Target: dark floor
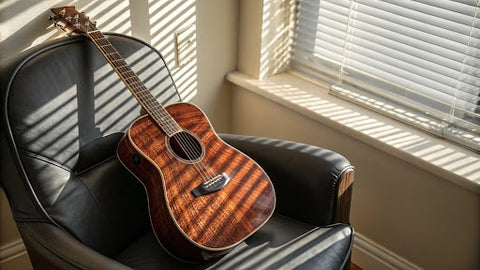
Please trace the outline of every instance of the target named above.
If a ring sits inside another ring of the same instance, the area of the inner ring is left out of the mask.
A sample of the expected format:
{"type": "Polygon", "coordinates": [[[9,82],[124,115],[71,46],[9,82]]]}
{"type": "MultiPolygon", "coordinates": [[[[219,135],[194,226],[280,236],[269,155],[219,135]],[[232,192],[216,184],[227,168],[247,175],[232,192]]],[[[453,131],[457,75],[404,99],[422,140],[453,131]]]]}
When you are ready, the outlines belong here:
{"type": "Polygon", "coordinates": [[[352,263],[351,264],[351,269],[349,270],[363,270],[361,268],[356,265],[352,263]]]}

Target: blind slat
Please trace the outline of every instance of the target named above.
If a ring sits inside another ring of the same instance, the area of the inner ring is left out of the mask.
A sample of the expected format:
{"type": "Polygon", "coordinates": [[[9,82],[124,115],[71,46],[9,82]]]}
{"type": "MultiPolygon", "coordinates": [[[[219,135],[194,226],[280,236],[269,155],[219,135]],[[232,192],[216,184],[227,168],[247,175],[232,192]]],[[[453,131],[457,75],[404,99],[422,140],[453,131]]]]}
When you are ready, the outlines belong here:
{"type": "Polygon", "coordinates": [[[386,12],[374,7],[360,6],[357,11],[356,9],[357,15],[356,21],[363,21],[377,25],[385,29],[390,29],[396,32],[419,40],[437,45],[455,51],[462,53],[464,53],[469,38],[468,34],[457,33],[437,26],[410,18],[403,17],[394,13],[386,12]]]}
{"type": "MultiPolygon", "coordinates": [[[[415,47],[408,47],[403,44],[380,37],[367,31],[357,30],[355,33],[355,41],[349,41],[354,44],[350,50],[360,47],[364,48],[364,56],[370,56],[369,50],[373,55],[369,58],[382,60],[390,58],[395,58],[399,61],[406,61],[410,64],[425,70],[424,72],[417,71],[416,73],[428,77],[438,74],[449,78],[442,79],[437,77],[432,79],[442,82],[455,88],[463,63],[461,62],[465,56],[457,53],[456,57],[456,61],[450,59],[454,57],[445,58],[444,55],[439,56],[428,51],[419,49],[415,47]]],[[[332,52],[338,53],[343,51],[344,40],[337,38],[338,34],[333,37],[323,32],[318,31],[316,35],[305,33],[303,29],[299,29],[297,39],[302,44],[310,43],[306,39],[315,44],[309,48],[313,52],[318,48],[327,48],[332,52]],[[320,34],[321,39],[317,38],[320,34]]],[[[479,83],[476,76],[465,73],[462,78],[466,84],[473,83],[476,88],[479,83]]],[[[310,50],[306,47],[302,48],[306,50],[310,50]]],[[[413,68],[409,65],[408,69],[413,68]]]]}
{"type": "Polygon", "coordinates": [[[359,12],[371,13],[381,17],[395,15],[395,19],[400,18],[411,20],[411,23],[417,23],[417,26],[424,27],[433,26],[442,29],[444,33],[469,35],[472,19],[475,12],[475,7],[471,7],[469,10],[470,15],[466,15],[454,12],[450,10],[426,5],[418,2],[410,1],[388,1],[366,0],[360,0],[361,4],[356,11],[359,12]]]}

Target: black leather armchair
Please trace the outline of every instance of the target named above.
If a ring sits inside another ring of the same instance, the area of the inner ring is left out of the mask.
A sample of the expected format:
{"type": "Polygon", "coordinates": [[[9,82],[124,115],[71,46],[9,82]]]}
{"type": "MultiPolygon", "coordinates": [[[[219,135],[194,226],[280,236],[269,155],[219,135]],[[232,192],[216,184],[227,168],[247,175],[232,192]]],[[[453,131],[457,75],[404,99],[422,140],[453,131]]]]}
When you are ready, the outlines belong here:
{"type": "MultiPolygon", "coordinates": [[[[256,233],[223,257],[199,264],[186,264],[169,257],[157,242],[150,228],[144,189],[119,163],[115,154],[118,141],[129,124],[139,115],[140,109],[135,100],[91,43],[85,37],[72,37],[44,44],[31,49],[1,66],[1,140],[0,183],[8,197],[14,217],[35,269],[292,269],[347,269],[353,240],[353,231],[348,222],[353,175],[353,168],[345,158],[334,152],[305,144],[261,138],[233,135],[220,135],[224,140],[253,158],[262,166],[272,179],[277,193],[277,210],[269,222],[256,233]]],[[[179,101],[179,97],[162,57],[154,48],[134,38],[112,34],[107,36],[157,98],[164,103],[179,101]]]]}

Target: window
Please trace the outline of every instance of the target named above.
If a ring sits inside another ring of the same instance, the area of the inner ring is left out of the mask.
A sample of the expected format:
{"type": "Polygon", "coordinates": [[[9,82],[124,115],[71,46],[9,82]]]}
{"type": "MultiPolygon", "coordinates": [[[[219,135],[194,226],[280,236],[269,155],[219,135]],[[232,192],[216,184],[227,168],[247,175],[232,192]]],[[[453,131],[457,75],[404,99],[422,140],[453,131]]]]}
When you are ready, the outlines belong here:
{"type": "Polygon", "coordinates": [[[463,144],[479,152],[480,146],[480,0],[458,0],[454,1],[434,0],[411,1],[405,0],[388,1],[370,0],[299,0],[296,22],[294,53],[292,68],[330,82],[330,92],[441,136],[463,144]]]}

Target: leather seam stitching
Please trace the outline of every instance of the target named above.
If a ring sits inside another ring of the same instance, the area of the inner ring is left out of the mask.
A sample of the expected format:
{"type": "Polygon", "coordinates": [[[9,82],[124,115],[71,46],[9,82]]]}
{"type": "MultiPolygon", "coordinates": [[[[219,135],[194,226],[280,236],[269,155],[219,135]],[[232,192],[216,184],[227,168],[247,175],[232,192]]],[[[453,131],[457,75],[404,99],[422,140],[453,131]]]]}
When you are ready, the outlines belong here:
{"type": "Polygon", "coordinates": [[[72,170],[73,173],[78,176],[87,172],[115,158],[116,158],[116,154],[115,154],[111,156],[106,158],[103,160],[88,167],[87,168],[80,171],[78,171],[72,170]]]}
{"type": "Polygon", "coordinates": [[[23,149],[19,149],[19,153],[23,156],[26,157],[33,159],[39,160],[50,164],[64,170],[68,172],[72,172],[72,170],[62,165],[57,162],[46,157],[37,153],[34,153],[23,149]]]}
{"type": "Polygon", "coordinates": [[[14,220],[17,222],[47,222],[47,220],[38,218],[18,218],[14,217],[14,220]]]}

